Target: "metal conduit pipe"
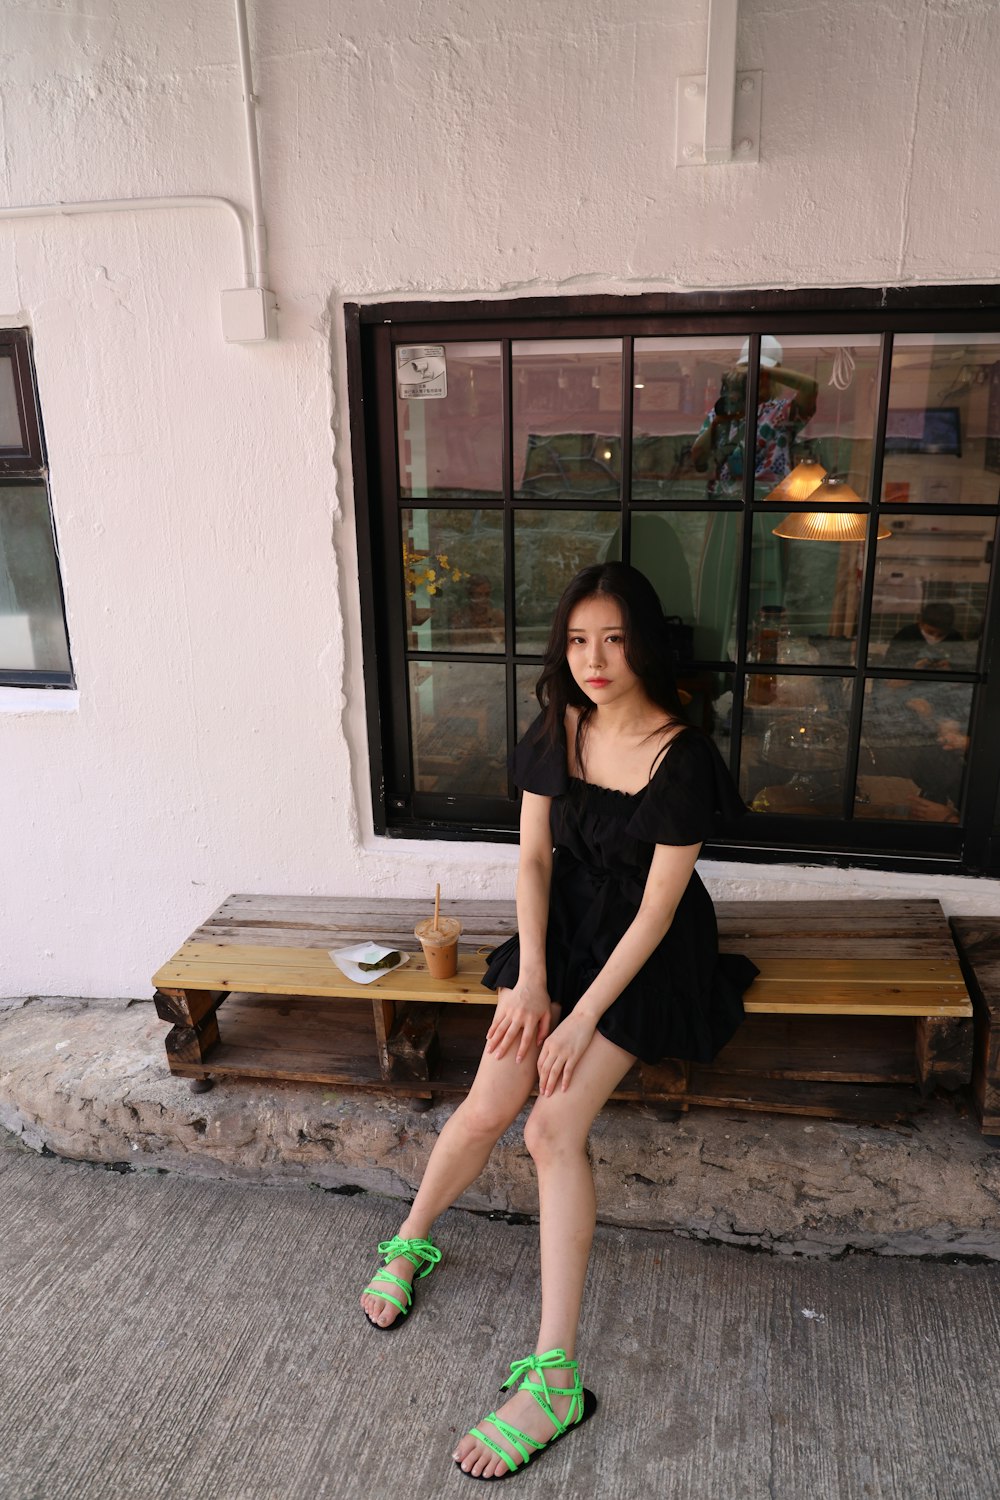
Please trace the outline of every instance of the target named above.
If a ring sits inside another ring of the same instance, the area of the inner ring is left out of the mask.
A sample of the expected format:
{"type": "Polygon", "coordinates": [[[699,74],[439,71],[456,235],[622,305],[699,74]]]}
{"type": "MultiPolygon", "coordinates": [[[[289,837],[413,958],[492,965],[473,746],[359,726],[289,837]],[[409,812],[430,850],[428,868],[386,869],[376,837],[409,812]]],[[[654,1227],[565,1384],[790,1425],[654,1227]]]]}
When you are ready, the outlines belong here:
{"type": "Polygon", "coordinates": [[[235,4],[248,159],[249,164],[255,272],[254,286],[264,289],[267,285],[267,242],[263,211],[256,114],[257,98],[253,91],[251,60],[245,0],[235,0],[235,4]]]}
{"type": "Polygon", "coordinates": [[[71,216],[84,214],[184,207],[213,207],[225,209],[235,217],[239,229],[242,261],[244,286],[250,287],[254,285],[250,232],[244,210],[230,200],[216,196],[194,195],[65,202],[0,208],[0,221],[38,217],[71,216]]]}
{"type": "Polygon", "coordinates": [[[181,195],[51,203],[0,208],[0,222],[32,218],[185,207],[220,207],[235,216],[239,230],[243,270],[242,289],[223,292],[223,330],[227,341],[258,341],[274,335],[274,297],[267,290],[267,241],[263,213],[256,116],[245,0],[235,0],[238,44],[253,221],[249,229],[244,209],[225,197],[208,195],[181,195]],[[255,295],[248,302],[243,300],[250,291],[255,295]]]}

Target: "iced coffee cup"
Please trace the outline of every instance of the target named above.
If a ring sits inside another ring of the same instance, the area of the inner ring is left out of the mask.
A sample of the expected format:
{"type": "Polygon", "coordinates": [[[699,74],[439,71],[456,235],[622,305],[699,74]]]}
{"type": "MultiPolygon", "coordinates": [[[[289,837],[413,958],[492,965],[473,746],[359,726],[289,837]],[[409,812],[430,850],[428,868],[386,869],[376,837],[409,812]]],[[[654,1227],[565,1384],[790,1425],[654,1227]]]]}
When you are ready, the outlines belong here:
{"type": "Polygon", "coordinates": [[[454,976],[457,971],[457,953],[458,939],[462,929],[460,921],[455,917],[439,916],[436,927],[434,917],[428,917],[417,923],[414,931],[421,944],[430,975],[438,980],[454,976]]]}

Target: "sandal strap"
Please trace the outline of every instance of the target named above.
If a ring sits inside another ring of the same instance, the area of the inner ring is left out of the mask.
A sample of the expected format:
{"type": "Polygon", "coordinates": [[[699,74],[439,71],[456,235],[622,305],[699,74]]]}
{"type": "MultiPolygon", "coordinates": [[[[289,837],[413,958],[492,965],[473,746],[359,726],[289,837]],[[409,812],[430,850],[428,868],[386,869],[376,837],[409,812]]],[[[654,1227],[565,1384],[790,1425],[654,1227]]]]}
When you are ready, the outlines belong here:
{"type": "Polygon", "coordinates": [[[426,1276],[442,1258],[442,1253],[429,1239],[396,1237],[378,1244],[378,1252],[385,1257],[386,1263],[396,1258],[406,1258],[417,1270],[418,1277],[426,1276]],[[426,1263],[421,1270],[422,1261],[426,1263]]]}
{"type": "Polygon", "coordinates": [[[511,1374],[501,1387],[505,1391],[520,1380],[519,1389],[527,1391],[556,1429],[557,1435],[561,1435],[580,1420],[583,1410],[583,1389],[579,1376],[578,1362],[569,1360],[564,1349],[553,1349],[538,1355],[533,1355],[511,1363],[511,1374]],[[548,1387],[545,1370],[568,1369],[573,1371],[573,1385],[548,1387]],[[556,1415],[552,1403],[552,1396],[570,1397],[570,1403],[565,1422],[556,1415]],[[532,1375],[537,1375],[537,1380],[531,1379],[532,1375]]]}
{"type": "Polygon", "coordinates": [[[364,1289],[364,1294],[369,1294],[392,1302],[406,1314],[413,1298],[411,1284],[387,1271],[382,1271],[375,1274],[372,1279],[372,1283],[364,1289]],[[403,1290],[408,1300],[405,1305],[399,1302],[391,1293],[384,1291],[373,1283],[390,1281],[403,1290]]]}
{"type": "MultiPolygon", "coordinates": [[[[527,1434],[499,1418],[495,1412],[491,1412],[484,1420],[494,1426],[521,1455],[522,1465],[530,1462],[531,1454],[526,1444],[531,1444],[537,1452],[547,1447],[547,1443],[537,1441],[527,1434]]],[[[517,1466],[512,1463],[510,1455],[477,1427],[472,1427],[469,1434],[475,1437],[503,1459],[509,1469],[512,1473],[517,1466]]]]}

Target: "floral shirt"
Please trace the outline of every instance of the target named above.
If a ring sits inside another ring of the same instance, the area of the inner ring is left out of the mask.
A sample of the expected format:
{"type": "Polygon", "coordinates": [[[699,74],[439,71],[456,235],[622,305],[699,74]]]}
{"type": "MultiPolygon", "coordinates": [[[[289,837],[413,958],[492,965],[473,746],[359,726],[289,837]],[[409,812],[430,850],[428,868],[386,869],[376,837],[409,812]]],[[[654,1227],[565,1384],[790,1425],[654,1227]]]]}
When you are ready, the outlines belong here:
{"type": "MultiPolygon", "coordinates": [[[[755,475],[758,480],[776,484],[790,473],[792,447],[805,422],[798,409],[795,394],[767,400],[759,405],[756,435],[756,460],[755,475]]],[[[715,433],[714,451],[718,467],[710,488],[734,488],[741,484],[744,429],[744,419],[740,415],[729,422],[718,420],[715,433]]],[[[715,413],[709,410],[700,429],[699,436],[710,427],[715,413]]]]}

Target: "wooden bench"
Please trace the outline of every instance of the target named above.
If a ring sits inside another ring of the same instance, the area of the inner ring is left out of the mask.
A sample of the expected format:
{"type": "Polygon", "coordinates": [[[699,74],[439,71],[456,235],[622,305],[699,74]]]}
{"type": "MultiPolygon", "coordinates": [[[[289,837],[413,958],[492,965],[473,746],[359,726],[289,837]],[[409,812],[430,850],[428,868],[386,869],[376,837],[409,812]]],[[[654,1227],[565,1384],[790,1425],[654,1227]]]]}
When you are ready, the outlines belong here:
{"type": "Polygon", "coordinates": [[[972,1078],[972,1097],[983,1134],[1000,1136],[1000,917],[965,916],[952,918],[951,925],[974,1007],[974,1048],[972,1078]]]}
{"type": "MultiPolygon", "coordinates": [[[[441,909],[463,920],[459,973],[446,982],[431,979],[413,937],[414,922],[426,914],[426,902],[233,894],[154,976],[157,1012],[172,1028],[165,1041],[171,1072],[194,1078],[230,1076],[315,1082],[336,1087],[388,1090],[414,1098],[462,1093],[472,1082],[494,998],[480,983],[487,952],[516,929],[514,902],[449,901],[441,909]],[[408,965],[362,988],[344,978],[326,952],[369,937],[410,952],[408,965]],[[224,1001],[224,1037],[218,1019],[224,1001]]],[[[747,1021],[710,1066],[668,1060],[654,1067],[637,1064],[614,1097],[655,1101],[679,1109],[701,1104],[861,1120],[906,1119],[936,1086],[954,1089],[970,1082],[973,1048],[972,1006],[946,918],[936,901],[719,902],[720,946],[748,954],[763,971],[746,995],[747,1021]]]]}

